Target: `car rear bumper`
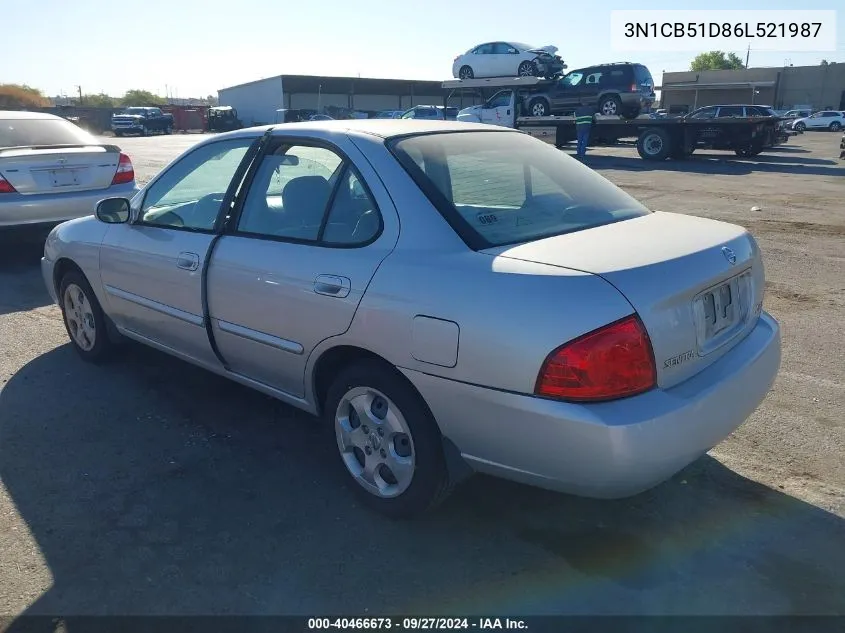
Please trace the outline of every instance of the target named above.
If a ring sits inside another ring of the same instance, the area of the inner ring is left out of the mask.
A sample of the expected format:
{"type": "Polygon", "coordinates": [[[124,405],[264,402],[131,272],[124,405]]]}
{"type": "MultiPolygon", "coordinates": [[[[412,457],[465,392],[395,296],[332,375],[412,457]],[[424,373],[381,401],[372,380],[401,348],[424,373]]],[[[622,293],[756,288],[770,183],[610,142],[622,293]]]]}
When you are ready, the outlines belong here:
{"type": "Polygon", "coordinates": [[[98,202],[109,197],[121,197],[132,198],[139,189],[134,182],[93,191],[23,195],[16,193],[3,194],[0,198],[0,228],[43,224],[58,223],[79,217],[83,217],[94,214],[98,202]]]}
{"type": "Polygon", "coordinates": [[[638,396],[606,403],[579,405],[478,387],[404,369],[427,402],[445,435],[457,446],[465,460],[478,471],[545,488],[594,498],[619,498],[637,494],[663,482],[726,438],[751,415],[767,394],[779,370],[781,354],[780,330],[776,321],[764,312],[754,330],[728,354],[694,377],[667,390],[658,389],[638,396]]]}

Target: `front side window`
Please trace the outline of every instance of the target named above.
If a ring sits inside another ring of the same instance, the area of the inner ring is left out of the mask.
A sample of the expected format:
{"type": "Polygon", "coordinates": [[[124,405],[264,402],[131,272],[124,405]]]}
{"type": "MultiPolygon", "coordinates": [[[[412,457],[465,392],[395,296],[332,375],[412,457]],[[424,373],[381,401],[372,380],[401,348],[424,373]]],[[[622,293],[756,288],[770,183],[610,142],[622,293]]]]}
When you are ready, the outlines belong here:
{"type": "Polygon", "coordinates": [[[716,107],[708,107],[710,108],[705,108],[693,114],[691,118],[698,119],[711,119],[716,117],[717,111],[716,107]]]}
{"type": "Polygon", "coordinates": [[[718,114],[718,118],[743,117],[743,106],[724,106],[719,108],[718,114]]]}
{"type": "Polygon", "coordinates": [[[209,230],[213,229],[224,196],[237,170],[254,138],[239,138],[209,144],[192,151],[172,166],[148,189],[141,208],[140,221],[144,224],[174,228],[184,228],[196,230],[209,230]]]}
{"type": "Polygon", "coordinates": [[[294,241],[317,242],[329,245],[359,245],[371,242],[381,229],[381,217],[373,200],[357,171],[332,150],[326,148],[298,145],[283,145],[262,160],[245,199],[237,228],[239,233],[294,241]]]}
{"type": "Polygon", "coordinates": [[[590,228],[651,213],[644,206],[592,170],[575,161],[548,144],[523,134],[512,132],[452,132],[420,135],[391,141],[388,147],[470,247],[479,249],[529,241],[590,228]]]}
{"type": "Polygon", "coordinates": [[[564,77],[561,81],[561,85],[564,87],[573,87],[578,85],[581,81],[584,75],[580,72],[573,71],[564,77]]]}
{"type": "Polygon", "coordinates": [[[492,108],[505,107],[510,105],[512,95],[512,91],[501,91],[492,97],[485,107],[489,109],[492,108]]]}

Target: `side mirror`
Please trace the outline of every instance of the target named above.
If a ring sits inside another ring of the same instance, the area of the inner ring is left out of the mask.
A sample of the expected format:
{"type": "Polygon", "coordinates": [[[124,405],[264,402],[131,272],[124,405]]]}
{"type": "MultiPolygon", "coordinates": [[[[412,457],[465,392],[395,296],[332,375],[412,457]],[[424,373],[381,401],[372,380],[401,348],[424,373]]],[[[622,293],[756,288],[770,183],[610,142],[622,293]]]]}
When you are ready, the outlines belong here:
{"type": "Polygon", "coordinates": [[[96,208],[96,215],[97,219],[107,224],[119,224],[128,222],[130,218],[130,201],[125,198],[108,198],[99,202],[96,208]]]}

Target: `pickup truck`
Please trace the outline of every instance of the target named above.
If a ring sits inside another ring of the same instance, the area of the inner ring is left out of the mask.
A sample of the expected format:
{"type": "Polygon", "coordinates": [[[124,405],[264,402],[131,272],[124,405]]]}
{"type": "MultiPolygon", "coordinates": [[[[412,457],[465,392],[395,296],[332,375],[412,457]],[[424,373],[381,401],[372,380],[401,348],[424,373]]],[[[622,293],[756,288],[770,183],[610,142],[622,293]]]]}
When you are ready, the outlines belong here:
{"type": "Polygon", "coordinates": [[[174,126],[173,114],[163,113],[159,107],[128,107],[121,112],[112,115],[111,128],[115,135],[120,137],[126,134],[137,134],[144,136],[154,133],[171,134],[174,126]]]}

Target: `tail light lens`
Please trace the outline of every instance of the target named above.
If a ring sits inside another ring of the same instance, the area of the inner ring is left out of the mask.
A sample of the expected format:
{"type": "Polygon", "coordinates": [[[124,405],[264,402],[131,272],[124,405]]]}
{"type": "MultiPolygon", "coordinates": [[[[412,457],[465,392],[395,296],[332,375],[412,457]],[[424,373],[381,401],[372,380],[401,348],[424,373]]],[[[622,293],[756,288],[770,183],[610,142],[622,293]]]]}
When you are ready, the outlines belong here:
{"type": "Polygon", "coordinates": [[[114,185],[128,183],[133,181],[135,177],[134,168],[130,159],[126,154],[120,152],[119,163],[111,184],[114,185]]]}
{"type": "Polygon", "coordinates": [[[552,352],[546,360],[539,374],[535,390],[536,395],[574,401],[600,401],[632,396],[652,389],[656,384],[656,370],[651,343],[644,326],[635,314],[582,336],[569,342],[552,352]]]}
{"type": "Polygon", "coordinates": [[[14,187],[0,174],[0,193],[15,193],[16,191],[14,187]]]}

